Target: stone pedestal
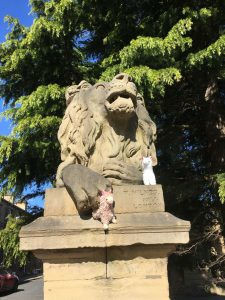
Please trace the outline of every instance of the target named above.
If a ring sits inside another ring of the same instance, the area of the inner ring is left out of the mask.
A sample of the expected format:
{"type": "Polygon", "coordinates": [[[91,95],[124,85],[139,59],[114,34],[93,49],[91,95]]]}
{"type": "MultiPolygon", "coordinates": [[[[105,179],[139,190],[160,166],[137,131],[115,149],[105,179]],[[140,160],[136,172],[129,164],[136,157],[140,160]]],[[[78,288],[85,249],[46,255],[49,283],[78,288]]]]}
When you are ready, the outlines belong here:
{"type": "Polygon", "coordinates": [[[30,250],[44,262],[44,299],[48,300],[105,299],[115,300],[138,299],[169,299],[169,293],[167,273],[167,257],[173,250],[176,244],[187,243],[189,239],[189,232],[190,226],[189,222],[179,219],[164,211],[164,203],[161,185],[154,186],[127,186],[114,188],[115,208],[118,223],[110,225],[109,232],[105,234],[101,223],[91,219],[81,219],[76,210],[75,205],[65,189],[51,189],[46,191],[46,201],[45,216],[24,227],[20,231],[21,249],[30,250]]]}

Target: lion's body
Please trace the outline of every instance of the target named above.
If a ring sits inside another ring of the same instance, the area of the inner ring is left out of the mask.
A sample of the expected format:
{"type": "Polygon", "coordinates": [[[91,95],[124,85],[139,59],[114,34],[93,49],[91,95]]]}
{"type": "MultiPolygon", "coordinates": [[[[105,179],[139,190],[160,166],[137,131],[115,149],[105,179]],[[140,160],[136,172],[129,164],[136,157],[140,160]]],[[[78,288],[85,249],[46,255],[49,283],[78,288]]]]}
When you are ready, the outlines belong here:
{"type": "Polygon", "coordinates": [[[104,165],[112,160],[116,159],[137,167],[137,169],[141,169],[141,157],[152,155],[154,166],[157,162],[154,142],[157,128],[149,116],[144,104],[143,98],[138,98],[134,108],[128,106],[129,110],[134,110],[127,120],[121,121],[118,111],[123,110],[126,98],[120,98],[112,103],[107,102],[107,96],[110,90],[115,94],[115,90],[121,91],[134,89],[130,82],[121,84],[116,81],[109,83],[104,83],[92,86],[87,84],[83,87],[79,86],[79,92],[75,93],[67,108],[58,133],[58,138],[61,145],[61,156],[62,162],[58,169],[57,176],[57,182],[59,186],[64,184],[61,180],[61,175],[63,168],[70,164],[81,164],[101,174],[102,174],[104,165]],[[116,107],[118,101],[119,108],[116,107]]]}
{"type": "MultiPolygon", "coordinates": [[[[90,155],[87,166],[92,169],[101,174],[103,170],[103,166],[108,163],[115,158],[126,163],[130,163],[130,164],[139,166],[141,157],[142,157],[142,153],[143,149],[141,149],[140,145],[143,141],[140,128],[135,131],[135,135],[132,140],[128,137],[121,136],[115,133],[114,129],[105,124],[102,129],[101,136],[96,140],[95,147],[95,151],[90,155]]],[[[146,151],[147,154],[147,148],[146,151]]]]}

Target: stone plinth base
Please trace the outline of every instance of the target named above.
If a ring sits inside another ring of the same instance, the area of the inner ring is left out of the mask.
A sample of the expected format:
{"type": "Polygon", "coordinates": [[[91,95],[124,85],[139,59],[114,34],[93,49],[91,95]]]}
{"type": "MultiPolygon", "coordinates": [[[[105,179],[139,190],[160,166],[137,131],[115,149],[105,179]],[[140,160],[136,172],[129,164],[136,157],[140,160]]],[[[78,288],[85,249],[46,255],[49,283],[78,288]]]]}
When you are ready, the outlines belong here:
{"type": "MultiPolygon", "coordinates": [[[[115,214],[133,213],[144,212],[164,212],[165,208],[162,187],[162,186],[158,184],[156,185],[142,185],[114,186],[113,191],[113,195],[115,203],[115,214]]],[[[45,205],[44,216],[67,216],[78,215],[78,212],[74,203],[72,199],[69,194],[65,188],[56,188],[52,189],[47,189],[45,196],[45,205]]]]}
{"type": "Polygon", "coordinates": [[[137,186],[131,187],[132,193],[129,187],[122,187],[115,194],[117,213],[117,224],[110,224],[109,232],[105,233],[101,223],[91,218],[81,219],[74,209],[72,199],[70,199],[65,189],[58,190],[59,194],[66,201],[58,200],[62,213],[61,217],[57,204],[57,190],[47,191],[45,216],[22,228],[20,235],[20,246],[22,250],[31,250],[37,257],[42,259],[44,263],[44,300],[58,300],[65,299],[69,300],[86,299],[129,300],[133,299],[150,300],[169,300],[169,293],[167,271],[167,257],[173,250],[176,244],[187,243],[189,239],[189,232],[190,226],[189,222],[179,219],[164,211],[163,198],[161,186],[150,187],[137,186]],[[136,192],[141,196],[137,199],[131,194],[136,192]],[[121,201],[125,198],[129,209],[121,201]],[[56,204],[54,210],[49,202],[56,204]],[[69,214],[69,207],[73,207],[73,211],[69,214]],[[129,207],[129,198],[131,202],[129,207]]]}
{"type": "Polygon", "coordinates": [[[144,299],[169,299],[167,273],[167,253],[170,247],[158,247],[143,245],[135,245],[128,247],[111,247],[107,249],[99,248],[85,248],[78,251],[64,252],[49,252],[47,256],[39,254],[44,260],[44,291],[45,299],[57,300],[66,299],[70,300],[81,299],[113,299],[117,300],[144,299]]]}

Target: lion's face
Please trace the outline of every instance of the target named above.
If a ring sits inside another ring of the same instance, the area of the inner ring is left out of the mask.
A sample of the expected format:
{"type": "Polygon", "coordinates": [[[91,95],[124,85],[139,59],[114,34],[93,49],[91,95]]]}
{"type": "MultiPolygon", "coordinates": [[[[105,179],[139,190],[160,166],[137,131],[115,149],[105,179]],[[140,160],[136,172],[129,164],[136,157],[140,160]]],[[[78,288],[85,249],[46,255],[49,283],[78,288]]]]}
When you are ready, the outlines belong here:
{"type": "Polygon", "coordinates": [[[109,114],[111,114],[115,115],[119,118],[128,118],[134,114],[137,106],[137,89],[135,85],[131,80],[130,76],[126,74],[118,74],[118,75],[114,77],[112,81],[109,84],[108,90],[105,103],[105,106],[109,114]]]}
{"type": "Polygon", "coordinates": [[[98,83],[92,86],[91,85],[86,89],[82,89],[79,93],[79,97],[81,101],[84,101],[87,106],[90,107],[91,111],[99,113],[102,116],[108,117],[112,117],[116,119],[128,119],[135,114],[136,109],[137,105],[137,89],[135,85],[131,80],[130,76],[126,74],[120,74],[115,76],[111,82],[106,82],[98,83]]]}

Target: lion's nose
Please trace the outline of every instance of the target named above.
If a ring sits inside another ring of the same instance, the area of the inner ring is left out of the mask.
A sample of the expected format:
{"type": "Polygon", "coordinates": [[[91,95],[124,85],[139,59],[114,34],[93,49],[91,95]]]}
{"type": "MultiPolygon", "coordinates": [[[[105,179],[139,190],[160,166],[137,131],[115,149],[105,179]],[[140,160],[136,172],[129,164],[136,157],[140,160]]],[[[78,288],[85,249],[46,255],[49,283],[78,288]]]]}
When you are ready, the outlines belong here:
{"type": "Polygon", "coordinates": [[[132,81],[132,77],[130,75],[123,73],[121,73],[117,75],[113,78],[116,80],[122,81],[124,84],[128,84],[127,83],[132,81]]]}

